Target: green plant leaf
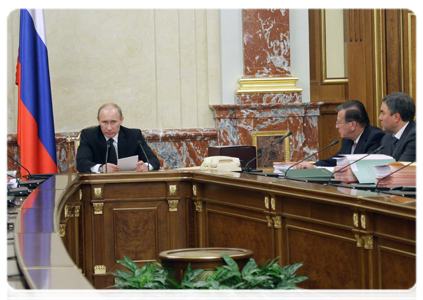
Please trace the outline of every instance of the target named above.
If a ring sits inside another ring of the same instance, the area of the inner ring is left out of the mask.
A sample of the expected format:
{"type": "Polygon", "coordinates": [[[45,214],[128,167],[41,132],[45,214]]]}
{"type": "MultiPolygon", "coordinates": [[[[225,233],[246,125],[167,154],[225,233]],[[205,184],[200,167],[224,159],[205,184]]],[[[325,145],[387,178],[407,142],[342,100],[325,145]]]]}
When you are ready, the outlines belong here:
{"type": "Polygon", "coordinates": [[[190,264],[188,264],[188,265],[185,276],[184,277],[182,280],[182,282],[190,282],[200,275],[205,270],[201,269],[196,269],[194,270],[192,269],[190,264]]]}
{"type": "Polygon", "coordinates": [[[277,289],[297,289],[294,283],[291,283],[283,282],[279,284],[276,288],[277,289]]]}
{"type": "Polygon", "coordinates": [[[210,287],[210,283],[205,281],[199,281],[192,284],[193,288],[199,289],[208,288],[210,287]]]}
{"type": "Polygon", "coordinates": [[[238,265],[235,260],[231,258],[231,257],[224,253],[222,253],[222,257],[226,263],[230,268],[231,270],[235,271],[239,271],[239,269],[238,265]]]}
{"type": "Polygon", "coordinates": [[[288,282],[296,284],[302,282],[309,279],[307,278],[309,277],[303,276],[298,276],[300,277],[295,277],[291,278],[286,282],[288,282]]]}
{"type": "Polygon", "coordinates": [[[257,286],[261,283],[263,283],[270,279],[270,278],[271,277],[262,275],[263,276],[257,276],[249,275],[243,278],[246,281],[248,281],[251,287],[257,286]]]}
{"type": "Polygon", "coordinates": [[[302,263],[297,263],[293,264],[287,268],[287,272],[288,272],[290,276],[294,275],[295,273],[298,269],[299,268],[304,264],[302,263]]]}
{"type": "Polygon", "coordinates": [[[127,272],[122,270],[116,269],[116,273],[112,273],[112,275],[116,276],[114,277],[119,277],[126,278],[132,276],[132,273],[127,272]]]}
{"type": "Polygon", "coordinates": [[[132,260],[129,258],[125,256],[124,255],[124,259],[128,269],[133,272],[135,272],[135,270],[139,269],[138,265],[132,260]]]}
{"type": "Polygon", "coordinates": [[[244,267],[241,272],[242,276],[244,277],[252,274],[255,273],[259,272],[260,270],[257,265],[254,259],[250,259],[246,265],[244,267]]]}

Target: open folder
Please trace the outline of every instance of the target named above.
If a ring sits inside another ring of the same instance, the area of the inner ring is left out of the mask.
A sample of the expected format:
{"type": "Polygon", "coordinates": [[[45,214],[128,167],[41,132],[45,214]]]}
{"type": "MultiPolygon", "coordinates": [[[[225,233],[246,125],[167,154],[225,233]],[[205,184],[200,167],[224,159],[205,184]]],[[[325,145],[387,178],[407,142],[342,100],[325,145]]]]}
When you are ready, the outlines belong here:
{"type": "MultiPolygon", "coordinates": [[[[315,178],[316,179],[326,179],[329,181],[332,175],[332,172],[324,168],[314,168],[310,169],[290,169],[287,176],[288,178],[295,179],[315,178]]],[[[286,175],[286,170],[279,170],[285,175],[286,175]]]]}

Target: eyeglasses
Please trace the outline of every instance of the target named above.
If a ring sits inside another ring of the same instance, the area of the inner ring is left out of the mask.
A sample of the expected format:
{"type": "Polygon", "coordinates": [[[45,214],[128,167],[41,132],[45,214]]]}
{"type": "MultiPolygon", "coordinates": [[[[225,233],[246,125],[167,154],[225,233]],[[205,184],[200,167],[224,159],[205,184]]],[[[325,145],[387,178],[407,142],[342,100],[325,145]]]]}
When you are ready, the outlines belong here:
{"type": "Polygon", "coordinates": [[[336,121],[336,125],[339,125],[352,122],[354,121],[350,121],[340,122],[336,121]]]}

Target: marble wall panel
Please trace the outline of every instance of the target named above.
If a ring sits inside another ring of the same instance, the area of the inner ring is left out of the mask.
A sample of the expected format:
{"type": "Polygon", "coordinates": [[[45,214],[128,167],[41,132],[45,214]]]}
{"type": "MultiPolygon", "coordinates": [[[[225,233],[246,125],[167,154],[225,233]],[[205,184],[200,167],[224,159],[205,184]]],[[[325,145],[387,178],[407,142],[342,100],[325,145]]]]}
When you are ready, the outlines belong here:
{"type": "MultiPolygon", "coordinates": [[[[149,145],[158,157],[161,164],[161,169],[172,169],[176,168],[200,166],[204,159],[208,154],[208,147],[217,145],[218,130],[213,128],[209,129],[205,128],[195,128],[197,129],[149,130],[143,130],[143,135],[149,145]]],[[[56,153],[57,157],[58,173],[65,173],[69,171],[67,154],[68,146],[66,140],[66,136],[76,137],[80,132],[70,132],[66,133],[56,133],[56,153]]],[[[20,162],[20,149],[17,143],[17,134],[8,134],[7,139],[7,153],[17,161],[20,162]]],[[[20,177],[20,168],[18,164],[8,157],[7,164],[7,170],[18,170],[17,176],[20,177]]],[[[71,151],[71,155],[73,172],[76,172],[75,157],[75,149],[72,144],[71,151]]]]}
{"type": "Polygon", "coordinates": [[[284,77],[291,76],[290,59],[290,43],[289,20],[289,9],[244,9],[243,14],[244,57],[244,74],[246,78],[251,77],[284,77]]]}
{"type": "MultiPolygon", "coordinates": [[[[317,150],[318,146],[317,135],[318,137],[317,121],[320,103],[277,103],[267,104],[262,104],[215,105],[211,106],[215,113],[216,125],[219,131],[218,141],[218,145],[253,145],[252,132],[259,131],[292,131],[292,135],[290,138],[290,151],[291,161],[297,161],[317,150]]],[[[267,146],[263,146],[256,151],[264,151],[267,146]]],[[[271,162],[265,162],[266,164],[271,165],[271,162]]],[[[269,159],[272,159],[269,155],[269,159]]]]}
{"type": "Polygon", "coordinates": [[[272,104],[273,103],[283,103],[287,104],[292,103],[302,104],[302,93],[280,93],[278,94],[243,94],[237,95],[236,100],[237,104],[260,103],[272,104]]]}

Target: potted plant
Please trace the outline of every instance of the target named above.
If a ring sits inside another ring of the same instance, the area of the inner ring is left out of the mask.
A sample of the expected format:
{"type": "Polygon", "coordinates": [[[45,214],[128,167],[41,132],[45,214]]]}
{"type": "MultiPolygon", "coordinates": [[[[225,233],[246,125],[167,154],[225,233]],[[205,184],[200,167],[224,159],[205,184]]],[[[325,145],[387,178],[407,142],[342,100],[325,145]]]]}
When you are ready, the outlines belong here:
{"type": "Polygon", "coordinates": [[[111,287],[123,289],[297,289],[296,284],[309,279],[305,276],[297,276],[297,270],[304,264],[298,263],[281,267],[276,263],[277,258],[273,259],[270,263],[266,262],[260,269],[253,258],[250,260],[241,271],[235,261],[225,253],[221,253],[226,264],[220,267],[216,267],[216,271],[212,276],[208,275],[206,280],[194,281],[203,272],[202,268],[193,270],[189,264],[185,275],[180,283],[168,278],[168,271],[162,268],[160,264],[156,262],[152,264],[148,263],[144,267],[140,268],[129,258],[125,256],[123,261],[118,259],[118,262],[127,268],[130,272],[119,270],[113,274],[116,278],[116,283],[111,287]]]}
{"type": "Polygon", "coordinates": [[[144,300],[163,299],[174,299],[175,289],[166,282],[168,275],[167,270],[162,269],[160,264],[156,262],[151,265],[149,261],[145,266],[140,269],[137,264],[128,257],[124,256],[124,260],[118,260],[118,262],[127,268],[130,272],[120,270],[116,270],[117,273],[112,273],[116,278],[116,282],[112,287],[119,288],[124,292],[116,295],[119,295],[118,299],[144,300]]]}

